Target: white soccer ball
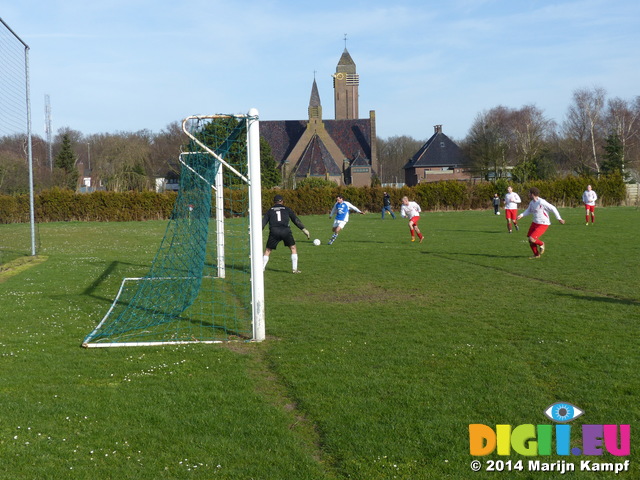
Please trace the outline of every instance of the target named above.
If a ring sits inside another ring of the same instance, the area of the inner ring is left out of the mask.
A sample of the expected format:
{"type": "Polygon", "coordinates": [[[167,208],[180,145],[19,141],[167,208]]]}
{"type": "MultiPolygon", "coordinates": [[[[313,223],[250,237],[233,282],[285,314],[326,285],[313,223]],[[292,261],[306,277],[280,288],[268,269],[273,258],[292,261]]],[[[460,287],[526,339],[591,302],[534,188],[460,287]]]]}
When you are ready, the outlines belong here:
{"type": "Polygon", "coordinates": [[[320,239],[314,239],[313,244],[316,246],[320,246],[321,244],[321,243],[320,239]]]}

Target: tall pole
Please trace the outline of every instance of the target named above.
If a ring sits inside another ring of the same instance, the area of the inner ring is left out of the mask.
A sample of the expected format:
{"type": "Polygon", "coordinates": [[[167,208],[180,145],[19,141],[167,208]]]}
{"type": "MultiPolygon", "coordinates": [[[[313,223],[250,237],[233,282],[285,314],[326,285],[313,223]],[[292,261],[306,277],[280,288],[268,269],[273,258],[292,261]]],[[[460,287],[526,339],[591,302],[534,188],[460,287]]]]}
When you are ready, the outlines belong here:
{"type": "Polygon", "coordinates": [[[33,181],[33,168],[32,149],[31,126],[30,88],[29,85],[29,46],[6,24],[1,17],[0,21],[25,48],[25,81],[26,97],[27,119],[27,137],[29,177],[30,199],[30,212],[31,234],[31,251],[32,257],[36,255],[34,202],[33,181]]]}
{"type": "Polygon", "coordinates": [[[247,138],[248,138],[249,208],[250,248],[252,277],[253,339],[257,341],[264,341],[265,335],[264,281],[262,255],[262,215],[260,158],[258,109],[252,108],[249,112],[247,138]]]}
{"type": "Polygon", "coordinates": [[[35,225],[34,194],[32,146],[31,123],[30,88],[29,75],[29,48],[25,43],[25,57],[26,87],[27,124],[28,154],[29,178],[30,200],[30,215],[31,237],[31,255],[36,256],[35,225]]]}

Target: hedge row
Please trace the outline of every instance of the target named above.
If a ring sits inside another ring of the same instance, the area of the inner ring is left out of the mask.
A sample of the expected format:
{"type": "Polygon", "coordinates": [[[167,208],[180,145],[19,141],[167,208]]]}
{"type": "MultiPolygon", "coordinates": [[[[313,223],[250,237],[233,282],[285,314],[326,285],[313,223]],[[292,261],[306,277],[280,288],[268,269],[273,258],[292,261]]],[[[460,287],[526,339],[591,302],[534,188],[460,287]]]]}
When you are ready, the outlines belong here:
{"type": "MultiPolygon", "coordinates": [[[[68,190],[58,188],[44,191],[34,197],[34,211],[37,222],[76,221],[136,221],[169,218],[177,194],[173,192],[159,194],[151,191],[143,192],[126,192],[120,193],[99,191],[89,194],[81,194],[68,190]]],[[[7,196],[0,195],[0,223],[29,222],[29,195],[7,196]]]]}
{"type": "MultiPolygon", "coordinates": [[[[300,215],[328,214],[338,194],[365,211],[381,211],[384,190],[390,194],[394,208],[399,208],[403,195],[419,203],[424,210],[463,210],[492,208],[492,199],[495,193],[504,196],[508,183],[501,179],[495,184],[486,182],[477,184],[451,181],[421,184],[414,187],[391,188],[373,187],[345,187],[299,188],[295,190],[262,190],[262,202],[265,209],[271,205],[274,194],[283,194],[286,203],[300,215]]],[[[176,196],[175,192],[158,193],[152,192],[96,192],[88,194],[78,194],[69,190],[53,189],[38,194],[35,198],[35,214],[37,222],[72,221],[137,221],[170,218],[176,196]]],[[[587,184],[591,184],[599,197],[598,204],[602,206],[613,206],[622,204],[626,196],[625,184],[619,175],[597,179],[571,177],[550,181],[511,185],[523,200],[523,208],[527,203],[527,192],[531,186],[539,187],[542,197],[559,207],[574,207],[582,204],[581,198],[587,184]]],[[[0,223],[29,222],[29,199],[28,195],[0,196],[0,223]]],[[[239,198],[245,191],[226,192],[225,197],[234,198],[234,202],[247,203],[239,198]]],[[[234,207],[234,215],[241,215],[242,207],[234,207]]]]}
{"type": "MultiPolygon", "coordinates": [[[[493,209],[492,198],[496,192],[502,198],[506,194],[509,183],[505,180],[500,180],[496,184],[488,182],[473,184],[463,182],[447,181],[420,184],[414,187],[391,188],[375,187],[344,187],[302,188],[294,190],[279,191],[273,190],[263,192],[263,206],[271,205],[274,193],[283,194],[286,203],[300,215],[321,214],[328,213],[335,201],[336,195],[342,194],[344,198],[363,210],[373,212],[381,212],[384,190],[389,193],[394,208],[399,209],[402,197],[406,196],[420,204],[423,210],[456,210],[493,209]]],[[[559,207],[574,207],[582,205],[582,195],[589,183],[599,196],[598,206],[614,206],[623,204],[626,197],[625,184],[619,175],[597,179],[569,177],[552,181],[539,181],[522,184],[511,184],[514,189],[522,198],[524,208],[528,203],[528,192],[531,187],[538,187],[542,197],[559,207]]]]}

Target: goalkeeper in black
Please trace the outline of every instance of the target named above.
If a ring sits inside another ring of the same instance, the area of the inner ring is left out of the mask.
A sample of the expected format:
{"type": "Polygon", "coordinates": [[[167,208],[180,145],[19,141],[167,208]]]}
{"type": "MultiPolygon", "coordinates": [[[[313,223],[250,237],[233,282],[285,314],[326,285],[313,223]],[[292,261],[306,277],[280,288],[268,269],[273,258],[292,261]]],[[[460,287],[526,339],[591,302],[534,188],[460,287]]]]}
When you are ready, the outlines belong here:
{"type": "Polygon", "coordinates": [[[295,240],[288,222],[291,221],[310,239],[310,234],[301,221],[291,209],[283,204],[283,197],[280,195],[275,195],[273,200],[274,204],[266,213],[263,217],[262,224],[263,230],[268,223],[270,230],[263,258],[263,268],[266,268],[271,252],[276,249],[277,245],[281,240],[291,251],[292,273],[301,273],[298,269],[298,258],[295,240]]]}

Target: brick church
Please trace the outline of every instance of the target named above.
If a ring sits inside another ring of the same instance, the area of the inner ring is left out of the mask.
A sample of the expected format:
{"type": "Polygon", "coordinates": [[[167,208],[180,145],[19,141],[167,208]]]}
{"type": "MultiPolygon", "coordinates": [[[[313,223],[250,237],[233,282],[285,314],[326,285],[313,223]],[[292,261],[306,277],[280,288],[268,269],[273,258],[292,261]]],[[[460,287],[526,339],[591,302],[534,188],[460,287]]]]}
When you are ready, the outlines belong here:
{"type": "Polygon", "coordinates": [[[295,188],[296,183],[306,178],[314,177],[332,181],[339,185],[370,186],[378,171],[378,162],[376,144],[375,110],[369,111],[369,118],[359,119],[359,97],[358,93],[359,79],[355,63],[345,47],[333,76],[335,120],[324,120],[322,106],[315,77],[312,86],[308,109],[308,120],[260,121],[260,134],[271,146],[273,156],[282,173],[283,181],[295,188]]]}

